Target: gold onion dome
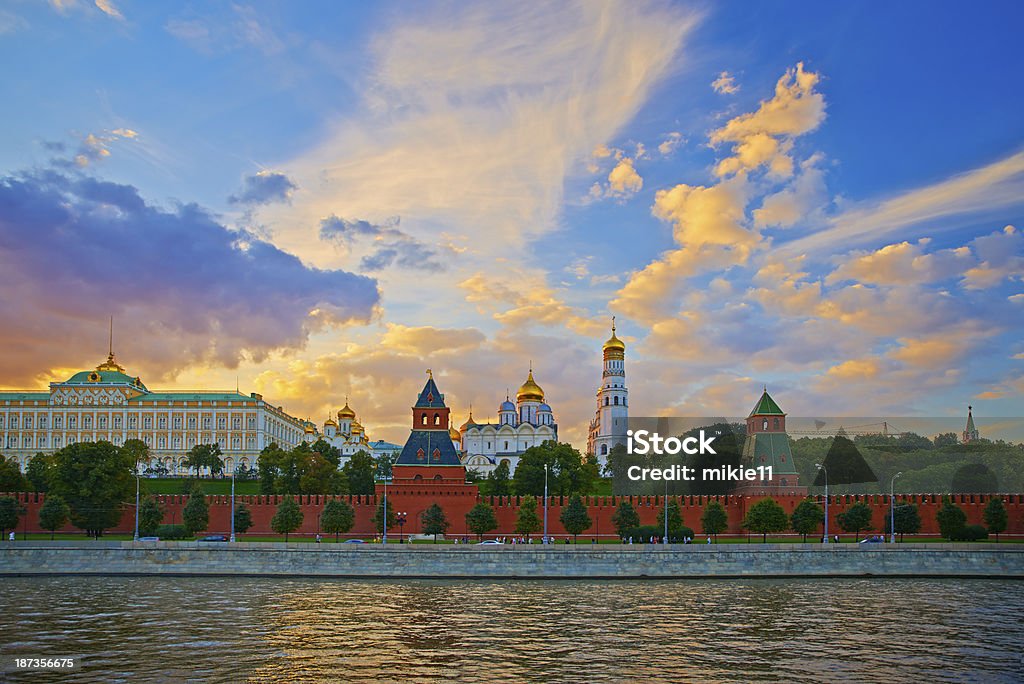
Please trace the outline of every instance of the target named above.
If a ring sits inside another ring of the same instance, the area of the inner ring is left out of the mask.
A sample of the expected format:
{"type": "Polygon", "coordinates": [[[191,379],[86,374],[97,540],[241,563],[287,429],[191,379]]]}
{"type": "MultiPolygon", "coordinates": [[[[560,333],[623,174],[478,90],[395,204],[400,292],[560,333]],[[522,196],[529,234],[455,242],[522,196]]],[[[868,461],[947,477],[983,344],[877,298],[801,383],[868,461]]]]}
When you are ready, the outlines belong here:
{"type": "Polygon", "coordinates": [[[461,440],[461,435],[459,431],[454,428],[450,428],[449,433],[450,437],[453,441],[457,441],[461,440]]]}
{"type": "Polygon", "coordinates": [[[329,426],[337,427],[339,425],[332,418],[328,417],[324,424],[326,426],[324,427],[329,426]]]}
{"type": "Polygon", "coordinates": [[[307,423],[305,426],[305,433],[308,434],[315,434],[315,427],[311,424],[307,423]]]}
{"type": "Polygon", "coordinates": [[[344,407],[337,413],[339,420],[344,419],[351,419],[355,418],[355,413],[349,406],[347,399],[344,407]]]}
{"type": "Polygon", "coordinates": [[[518,390],[516,394],[517,401],[531,401],[544,402],[544,391],[535,381],[532,375],[532,367],[529,372],[527,380],[523,384],[518,390]]]}
{"type": "Polygon", "coordinates": [[[470,411],[467,421],[460,426],[460,431],[463,431],[470,427],[477,425],[473,419],[472,411],[470,411]]]}
{"type": "Polygon", "coordinates": [[[625,350],[625,345],[623,341],[617,337],[615,325],[613,317],[612,328],[612,333],[610,338],[604,343],[603,348],[604,351],[613,351],[624,352],[625,350]]]}

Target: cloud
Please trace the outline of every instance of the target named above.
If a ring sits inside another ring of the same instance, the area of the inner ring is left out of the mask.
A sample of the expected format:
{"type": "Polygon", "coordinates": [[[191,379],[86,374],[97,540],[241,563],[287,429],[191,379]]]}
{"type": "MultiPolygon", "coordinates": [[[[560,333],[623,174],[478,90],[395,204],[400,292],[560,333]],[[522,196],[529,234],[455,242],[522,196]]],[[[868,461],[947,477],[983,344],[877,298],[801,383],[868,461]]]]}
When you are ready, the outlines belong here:
{"type": "Polygon", "coordinates": [[[298,187],[285,173],[263,170],[254,175],[248,176],[243,179],[243,188],[238,194],[230,196],[228,200],[231,204],[252,205],[262,205],[277,202],[290,203],[292,194],[298,187]]]}
{"type": "Polygon", "coordinates": [[[904,242],[887,245],[873,252],[854,252],[826,278],[826,283],[832,284],[848,280],[879,285],[904,285],[928,283],[959,276],[967,266],[976,263],[967,247],[931,253],[926,252],[925,248],[930,241],[924,238],[916,243],[904,242]]]}
{"type": "Polygon", "coordinates": [[[634,167],[632,159],[627,158],[622,158],[609,174],[608,179],[608,191],[611,196],[618,197],[627,197],[631,196],[640,190],[643,185],[643,179],[637,172],[634,167]]]}
{"type": "Polygon", "coordinates": [[[681,144],[685,143],[685,139],[680,132],[674,131],[665,135],[663,140],[658,146],[658,150],[661,155],[665,157],[671,156],[674,152],[681,144]]]}
{"type": "Polygon", "coordinates": [[[0,288],[19,295],[5,298],[0,307],[0,341],[11,352],[0,359],[5,382],[25,381],[44,368],[94,365],[103,350],[102,334],[93,346],[82,335],[112,314],[124,335],[118,349],[136,372],[169,376],[186,367],[204,363],[232,367],[242,359],[261,359],[274,350],[302,348],[313,331],[355,321],[368,322],[379,301],[375,280],[338,270],[321,270],[305,266],[296,257],[243,232],[230,231],[194,203],[165,209],[146,202],[134,187],[82,175],[45,171],[2,178],[0,191],[0,288]]]}
{"type": "Polygon", "coordinates": [[[734,94],[741,89],[735,82],[734,76],[726,71],[722,71],[718,76],[710,85],[716,93],[723,94],[734,94]]]}
{"type": "Polygon", "coordinates": [[[472,235],[473,257],[493,264],[498,257],[510,264],[523,259],[529,241],[556,228],[566,180],[639,111],[654,86],[672,67],[686,35],[696,23],[696,14],[661,5],[570,2],[547,5],[485,3],[451,6],[443,13],[425,5],[403,14],[371,41],[367,95],[362,107],[310,151],[287,163],[306,195],[295,211],[261,216],[275,224],[276,238],[315,262],[319,255],[303,253],[310,241],[300,228],[331,214],[370,216],[384,213],[401,215],[408,232],[427,242],[440,230],[472,235]],[[309,219],[295,221],[297,211],[309,219]]]}
{"type": "Polygon", "coordinates": [[[105,14],[113,18],[124,21],[124,17],[111,0],[95,0],[95,6],[105,14]]]}
{"type": "Polygon", "coordinates": [[[11,34],[28,27],[28,22],[21,17],[11,12],[4,10],[0,10],[0,35],[11,34]]]}
{"type": "MultiPolygon", "coordinates": [[[[111,131],[104,131],[97,133],[90,133],[81,138],[74,154],[70,158],[58,156],[50,160],[52,165],[65,168],[85,168],[110,156],[110,147],[119,140],[137,140],[139,136],[138,132],[127,128],[118,128],[111,131]]],[[[66,152],[67,147],[63,142],[43,142],[44,147],[49,151],[60,153],[66,152]]]]}
{"type": "Polygon", "coordinates": [[[985,289],[995,286],[1009,278],[1024,280],[1024,235],[1012,225],[1006,225],[1002,231],[973,239],[971,246],[981,263],[963,273],[963,285],[969,289],[985,289]]]}
{"type": "Polygon", "coordinates": [[[223,13],[208,17],[174,18],[168,20],[164,27],[167,32],[200,53],[207,54],[236,50],[242,48],[254,48],[268,56],[278,55],[287,49],[287,44],[257,12],[253,7],[232,3],[230,13],[223,13]]]}
{"type": "Polygon", "coordinates": [[[996,211],[1024,204],[1024,152],[1018,152],[1003,159],[933,184],[902,193],[884,200],[864,202],[831,218],[824,229],[783,246],[787,252],[795,253],[833,250],[836,245],[851,246],[890,236],[907,228],[926,223],[930,224],[930,230],[935,231],[934,224],[944,219],[996,211]]]}
{"type": "MultiPolygon", "coordinates": [[[[356,248],[362,238],[370,238],[370,252],[363,255],[360,264],[364,271],[380,271],[393,265],[408,269],[436,272],[446,269],[438,250],[429,246],[398,229],[400,218],[393,217],[380,224],[375,224],[365,220],[349,220],[332,215],[320,221],[319,236],[321,240],[333,243],[350,251],[356,248]]],[[[447,246],[444,250],[449,258],[457,255],[457,250],[447,246]]]]}
{"type": "Polygon", "coordinates": [[[821,155],[815,154],[800,164],[800,173],[783,190],[765,197],[760,208],[753,211],[754,224],[761,227],[770,227],[789,228],[799,223],[813,220],[815,216],[819,215],[828,201],[827,189],[824,178],[824,173],[818,166],[822,159],[821,155]]]}
{"type": "Polygon", "coordinates": [[[592,337],[602,334],[606,328],[604,322],[596,320],[583,309],[566,304],[554,290],[542,284],[542,278],[503,279],[479,272],[459,282],[458,286],[465,293],[465,301],[478,304],[481,313],[488,313],[508,331],[521,331],[537,326],[565,327],[583,337],[592,337]],[[526,288],[523,283],[530,283],[526,288]]]}
{"type": "Polygon", "coordinates": [[[816,73],[805,71],[803,63],[798,63],[796,67],[788,70],[777,82],[774,97],[761,102],[758,110],[735,117],[724,126],[711,132],[709,138],[711,145],[734,144],[734,155],[722,160],[715,169],[718,176],[752,171],[766,164],[775,176],[786,177],[792,173],[793,164],[789,155],[792,139],[815,130],[825,120],[825,99],[815,88],[821,78],[816,73]]]}

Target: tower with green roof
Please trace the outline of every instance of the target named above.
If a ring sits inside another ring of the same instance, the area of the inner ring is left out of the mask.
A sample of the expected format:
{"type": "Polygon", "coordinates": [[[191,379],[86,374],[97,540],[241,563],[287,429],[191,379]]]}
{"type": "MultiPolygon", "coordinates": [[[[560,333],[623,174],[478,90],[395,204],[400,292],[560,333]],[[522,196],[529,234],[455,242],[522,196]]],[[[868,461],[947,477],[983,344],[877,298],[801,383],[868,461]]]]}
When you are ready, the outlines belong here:
{"type": "Polygon", "coordinates": [[[793,459],[788,435],[786,431],[786,414],[768,393],[765,387],[760,398],[746,419],[746,437],[743,453],[743,466],[751,468],[769,465],[772,469],[772,477],[759,481],[744,483],[736,489],[737,493],[806,494],[806,487],[799,486],[799,474],[793,459]]]}
{"type": "Polygon", "coordinates": [[[980,439],[980,435],[975,425],[972,413],[973,407],[969,405],[966,427],[962,434],[962,439],[963,443],[968,443],[980,439]]]}

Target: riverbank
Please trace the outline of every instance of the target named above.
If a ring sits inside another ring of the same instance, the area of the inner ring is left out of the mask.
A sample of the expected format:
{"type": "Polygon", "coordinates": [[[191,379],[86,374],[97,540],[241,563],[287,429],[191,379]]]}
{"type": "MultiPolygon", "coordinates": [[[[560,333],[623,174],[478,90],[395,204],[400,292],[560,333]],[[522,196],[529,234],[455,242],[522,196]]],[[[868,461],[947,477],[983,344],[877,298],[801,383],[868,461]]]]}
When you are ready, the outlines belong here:
{"type": "Polygon", "coordinates": [[[0,576],[65,575],[137,575],[314,577],[495,578],[549,579],[578,578],[827,577],[887,576],[896,577],[988,577],[1024,579],[1024,549],[1017,545],[979,544],[826,545],[812,544],[690,545],[650,546],[433,546],[355,544],[345,545],[262,543],[31,541],[0,545],[0,576]]]}

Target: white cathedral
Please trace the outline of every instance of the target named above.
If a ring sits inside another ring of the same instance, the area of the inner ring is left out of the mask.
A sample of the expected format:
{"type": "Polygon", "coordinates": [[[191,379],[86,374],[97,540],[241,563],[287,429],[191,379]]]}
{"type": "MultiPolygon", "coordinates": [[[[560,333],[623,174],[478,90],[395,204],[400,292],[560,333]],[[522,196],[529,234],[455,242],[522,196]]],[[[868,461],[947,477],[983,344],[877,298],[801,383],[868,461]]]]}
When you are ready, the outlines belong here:
{"type": "Polygon", "coordinates": [[[337,421],[329,417],[323,424],[322,432],[312,423],[306,423],[304,440],[309,443],[322,439],[339,450],[342,464],[346,463],[356,452],[363,451],[376,458],[383,456],[396,457],[403,446],[381,440],[370,442],[364,428],[357,418],[355,411],[350,407],[347,398],[344,407],[337,411],[337,421]]]}
{"type": "Polygon", "coordinates": [[[528,449],[549,440],[557,441],[557,427],[551,406],[545,402],[544,390],[534,380],[531,367],[526,380],[516,393],[515,404],[507,397],[499,406],[497,423],[475,423],[470,410],[469,419],[457,430],[451,430],[451,436],[465,466],[470,469],[474,469],[485,475],[494,470],[504,461],[508,464],[510,472],[514,472],[523,453],[528,449]]]}
{"type": "Polygon", "coordinates": [[[595,417],[590,423],[588,435],[587,453],[596,455],[602,470],[607,464],[607,456],[612,447],[618,444],[625,444],[628,420],[628,392],[625,382],[625,368],[624,363],[625,343],[617,337],[613,316],[611,337],[603,344],[603,365],[602,382],[596,396],[597,402],[595,417]]]}

